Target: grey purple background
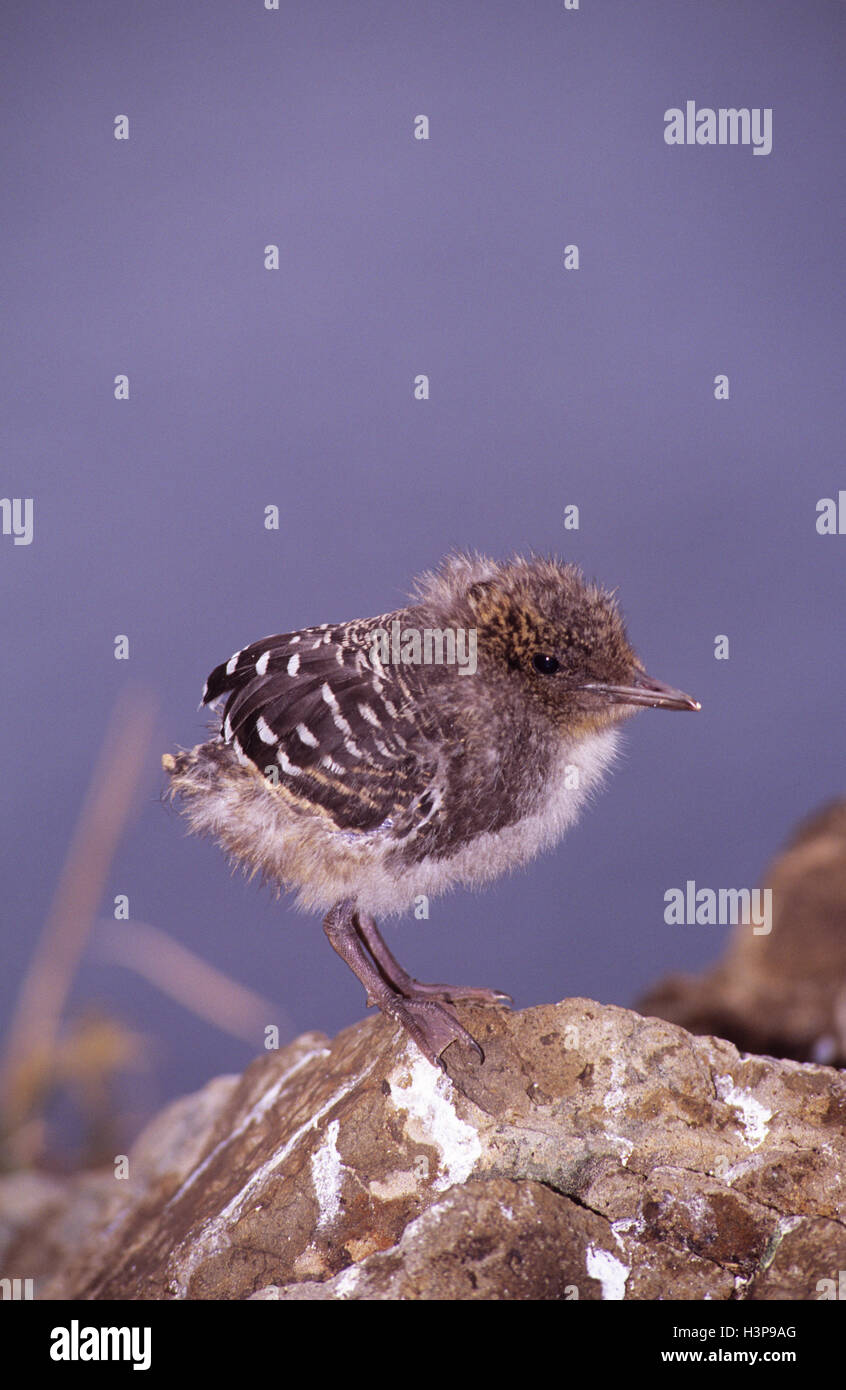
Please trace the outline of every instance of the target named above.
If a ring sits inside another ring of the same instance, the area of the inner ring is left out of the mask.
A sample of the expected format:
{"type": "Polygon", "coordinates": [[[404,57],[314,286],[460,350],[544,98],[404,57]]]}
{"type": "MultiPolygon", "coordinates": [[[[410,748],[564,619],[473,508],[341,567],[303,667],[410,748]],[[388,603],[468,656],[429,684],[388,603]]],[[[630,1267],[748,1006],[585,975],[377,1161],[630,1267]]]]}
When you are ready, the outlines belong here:
{"type": "MultiPolygon", "coordinates": [[[[292,3],[268,14],[258,0],[71,4],[5,4],[6,41],[2,495],[35,498],[35,542],[24,548],[2,537],[4,1010],[8,1011],[45,915],[112,708],[129,682],[158,694],[159,731],[137,813],[114,862],[101,912],[127,892],[132,911],[275,1000],[293,1029],[335,1030],[363,1014],[363,990],[327,946],[319,923],[231,874],[215,847],[185,838],[181,822],[158,803],[160,751],[203,736],[197,701],[207,671],[241,645],[272,631],[380,612],[403,600],[414,575],[456,544],[494,553],[558,550],[619,591],[632,636],[650,671],[701,698],[701,716],[645,712],[626,729],[626,754],[605,791],[558,850],[480,896],[464,892],[433,902],[430,921],[390,927],[389,940],[417,975],[509,988],[520,1007],[577,993],[626,1004],[667,970],[698,968],[721,951],[723,928],[664,926],[663,893],[673,885],[752,886],[795,821],[843,790],[843,538],[815,534],[815,502],[844,488],[844,7],[840,2],[604,3],[384,3],[292,3]],[[662,112],[691,98],[702,106],[773,107],[773,150],[666,147],[662,112]],[[412,400],[415,373],[430,374],[431,401],[412,400]],[[114,634],[130,635],[130,663],[113,660],[114,634]],[[263,270],[263,246],[280,245],[281,271],[263,270]],[[130,374],[131,400],[112,399],[116,373],[130,374]],[[731,401],[713,400],[716,373],[730,375],[731,401]],[[115,114],[130,116],[130,142],[112,139],[115,114]],[[565,244],[580,245],[581,270],[563,270],[565,244]],[[715,634],[730,635],[731,660],[713,660],[715,634]],[[430,116],[429,143],[411,138],[416,114],[430,116]],[[581,507],[581,531],[563,530],[565,505],[581,507]],[[262,528],[267,503],[281,507],[280,531],[262,528]]],[[[195,1019],[138,978],[87,955],[72,1006],[94,1000],[160,1040],[154,1102],[245,1064],[252,1051],[195,1019]]]]}

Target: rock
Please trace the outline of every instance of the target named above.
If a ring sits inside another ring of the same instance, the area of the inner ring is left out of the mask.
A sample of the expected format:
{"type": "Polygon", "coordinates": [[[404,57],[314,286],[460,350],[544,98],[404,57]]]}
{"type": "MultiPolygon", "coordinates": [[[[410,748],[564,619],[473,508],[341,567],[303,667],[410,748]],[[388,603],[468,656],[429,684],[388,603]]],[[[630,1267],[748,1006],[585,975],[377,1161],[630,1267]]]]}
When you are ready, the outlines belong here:
{"type": "Polygon", "coordinates": [[[846,800],[832,804],[805,822],[767,873],[763,885],[772,891],[772,932],[755,935],[750,925],[736,925],[724,960],[701,976],[673,975],[654,987],[637,1005],[644,1012],[662,1017],[696,1033],[724,1036],[744,1050],[846,1067],[846,800]]]}
{"type": "MultiPolygon", "coordinates": [[[[740,1055],[729,1042],[691,1035],[669,1023],[582,999],[520,1012],[464,1006],[459,1013],[487,1050],[484,1066],[452,1046],[447,1054],[452,1080],[435,1069],[380,1015],[343,1031],[333,1042],[313,1033],[254,1061],[240,1078],[223,1077],[162,1112],[130,1152],[129,1179],[90,1174],[31,1192],[29,1217],[8,1230],[2,1273],[36,1277],[36,1297],[104,1299],[643,1299],[816,1298],[845,1265],[846,1077],[824,1066],[740,1055]]],[[[14,1177],[0,1181],[0,1217],[16,1199],[14,1177]]]]}

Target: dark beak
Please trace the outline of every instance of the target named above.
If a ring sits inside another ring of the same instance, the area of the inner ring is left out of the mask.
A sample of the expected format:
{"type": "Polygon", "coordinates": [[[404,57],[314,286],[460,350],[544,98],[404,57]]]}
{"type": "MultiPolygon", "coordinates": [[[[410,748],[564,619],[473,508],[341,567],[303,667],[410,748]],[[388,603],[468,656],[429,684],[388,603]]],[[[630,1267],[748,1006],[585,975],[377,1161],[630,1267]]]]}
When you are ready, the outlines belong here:
{"type": "Polygon", "coordinates": [[[613,702],[667,709],[698,711],[702,708],[700,703],[691,696],[643,673],[637,673],[631,686],[622,686],[598,683],[586,684],[583,688],[605,696],[613,702]]]}

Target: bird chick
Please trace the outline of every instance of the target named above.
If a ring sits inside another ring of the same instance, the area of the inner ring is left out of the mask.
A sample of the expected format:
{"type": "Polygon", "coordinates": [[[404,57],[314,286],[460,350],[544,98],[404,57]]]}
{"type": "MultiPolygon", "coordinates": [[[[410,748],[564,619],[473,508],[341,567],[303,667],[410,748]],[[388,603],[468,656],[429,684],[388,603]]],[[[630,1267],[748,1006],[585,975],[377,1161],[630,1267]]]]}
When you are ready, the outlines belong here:
{"type": "Polygon", "coordinates": [[[402,968],[379,935],[375,917],[404,912],[418,899],[458,885],[481,886],[554,844],[574,821],[613,760],[620,723],[640,706],[698,710],[696,700],[647,676],[627,637],[613,596],[585,580],[577,567],[551,559],[517,557],[502,565],[479,555],[456,554],[417,581],[413,604],[383,616],[266,637],[237,652],[208,676],[202,703],[222,707],[220,732],[213,740],[162,759],[192,830],[213,836],[232,860],[283,889],[296,891],[299,907],[323,912],[328,940],[362,982],[372,1003],[401,1024],[430,1061],[442,1065],[443,1050],[458,1040],[483,1053],[451,1007],[459,999],[493,1004],[509,998],[494,990],[419,983],[402,968]]]}

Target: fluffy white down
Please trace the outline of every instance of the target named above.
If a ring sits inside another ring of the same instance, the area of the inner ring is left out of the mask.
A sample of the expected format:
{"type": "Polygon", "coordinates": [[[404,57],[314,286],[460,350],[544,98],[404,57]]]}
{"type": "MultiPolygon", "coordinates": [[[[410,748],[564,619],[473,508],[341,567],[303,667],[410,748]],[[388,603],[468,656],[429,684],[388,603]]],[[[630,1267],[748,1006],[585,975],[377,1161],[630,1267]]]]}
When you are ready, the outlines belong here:
{"type": "Polygon", "coordinates": [[[421,894],[432,897],[458,886],[479,887],[528,861],[557,842],[577,819],[586,798],[598,788],[615,755],[619,734],[614,728],[570,744],[563,743],[533,812],[504,830],[478,835],[449,858],[427,858],[404,865],[401,859],[402,843],[392,839],[388,829],[365,833],[336,830],[326,816],[294,813],[258,772],[240,777],[225,776],[201,784],[203,795],[190,794],[200,789],[190,768],[181,780],[189,788],[184,810],[195,833],[212,835],[235,861],[296,893],[299,908],[324,912],[341,899],[354,898],[362,909],[378,917],[407,911],[421,894]],[[579,786],[567,786],[573,765],[579,769],[579,786]]]}
{"type": "Polygon", "coordinates": [[[555,845],[576,820],[587,797],[597,789],[614,759],[620,732],[613,729],[580,741],[577,752],[568,747],[563,749],[535,813],[500,831],[480,835],[450,858],[424,860],[400,874],[377,861],[370,871],[363,871],[356,895],[359,906],[377,916],[407,910],[418,895],[435,896],[457,886],[477,887],[527,863],[542,851],[555,845]],[[567,771],[574,763],[579,767],[579,787],[566,786],[567,771]]]}

